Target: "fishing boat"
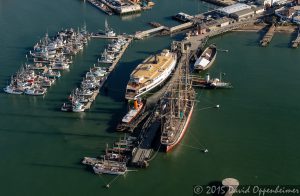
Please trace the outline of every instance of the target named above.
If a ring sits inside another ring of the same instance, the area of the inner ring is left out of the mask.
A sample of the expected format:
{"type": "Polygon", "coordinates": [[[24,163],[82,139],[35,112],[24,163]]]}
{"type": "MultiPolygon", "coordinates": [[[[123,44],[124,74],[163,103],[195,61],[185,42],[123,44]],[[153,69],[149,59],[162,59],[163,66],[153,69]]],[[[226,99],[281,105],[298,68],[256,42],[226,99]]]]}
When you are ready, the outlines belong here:
{"type": "Polygon", "coordinates": [[[162,113],[161,126],[162,133],[160,139],[162,148],[165,152],[169,151],[177,145],[183,137],[188,128],[189,123],[194,109],[195,99],[195,92],[192,87],[192,83],[189,77],[189,68],[187,61],[184,68],[179,67],[179,76],[177,81],[170,85],[161,101],[161,109],[160,113],[162,113]]]}
{"type": "Polygon", "coordinates": [[[28,95],[36,96],[40,96],[44,95],[47,91],[47,89],[45,88],[38,88],[32,87],[34,88],[29,88],[24,91],[25,94],[28,95]]]}
{"type": "Polygon", "coordinates": [[[113,63],[114,59],[115,59],[114,55],[110,54],[109,55],[106,49],[105,49],[103,53],[101,55],[101,59],[97,61],[100,63],[107,63],[109,64],[113,63]]]}
{"type": "Polygon", "coordinates": [[[135,98],[134,103],[132,108],[131,106],[128,112],[122,119],[122,123],[130,124],[140,113],[141,112],[145,105],[140,99],[136,99],[135,98]]]}
{"type": "Polygon", "coordinates": [[[131,73],[129,82],[127,83],[125,98],[131,100],[140,96],[148,92],[164,82],[170,75],[175,67],[177,60],[177,54],[166,49],[159,54],[152,56],[148,57],[145,61],[138,65],[136,69],[131,73]]]}
{"type": "Polygon", "coordinates": [[[68,103],[63,103],[63,105],[61,107],[61,111],[67,112],[71,112],[73,107],[72,103],[70,102],[66,102],[68,103]]]}
{"type": "Polygon", "coordinates": [[[18,95],[23,94],[24,91],[17,88],[11,84],[9,85],[4,88],[3,87],[4,92],[8,93],[9,94],[17,94],[18,95]]]}
{"type": "Polygon", "coordinates": [[[48,70],[45,74],[46,77],[51,78],[60,78],[61,76],[60,72],[58,71],[53,71],[51,68],[49,69],[48,70]]]}
{"type": "Polygon", "coordinates": [[[79,101],[76,100],[73,104],[72,107],[72,111],[75,112],[84,112],[85,108],[84,104],[79,102],[79,101]]]}
{"type": "Polygon", "coordinates": [[[194,65],[194,69],[198,71],[202,71],[208,69],[212,65],[215,60],[217,54],[217,50],[216,45],[212,44],[210,46],[205,49],[201,55],[196,61],[194,65]]]}

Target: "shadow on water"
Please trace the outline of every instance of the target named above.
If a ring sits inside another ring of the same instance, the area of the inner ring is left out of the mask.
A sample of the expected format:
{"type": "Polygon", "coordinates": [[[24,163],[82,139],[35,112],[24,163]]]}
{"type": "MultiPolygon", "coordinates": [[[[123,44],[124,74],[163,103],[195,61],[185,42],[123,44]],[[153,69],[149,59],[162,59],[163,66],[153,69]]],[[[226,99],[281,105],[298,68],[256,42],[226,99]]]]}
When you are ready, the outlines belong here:
{"type": "MultiPolygon", "coordinates": [[[[54,119],[64,119],[75,120],[79,118],[80,118],[80,116],[74,113],[68,113],[73,116],[54,115],[50,114],[49,115],[45,115],[39,114],[41,113],[34,115],[36,114],[30,114],[24,113],[26,114],[10,113],[0,113],[0,115],[7,116],[7,115],[9,116],[18,117],[25,118],[25,117],[34,119],[37,118],[54,119]]],[[[93,118],[89,117],[84,119],[86,121],[101,121],[101,119],[97,118],[93,118]]],[[[104,120],[103,118],[103,122],[106,122],[105,118],[104,120]]],[[[57,108],[53,109],[58,111],[58,110],[57,108]]],[[[63,114],[62,112],[59,113],[63,114]]]]}
{"type": "Polygon", "coordinates": [[[26,130],[22,130],[8,129],[2,128],[1,127],[0,132],[14,133],[25,134],[32,134],[52,136],[75,136],[80,137],[101,138],[116,138],[115,136],[103,135],[92,134],[78,133],[73,133],[75,132],[74,129],[71,133],[63,132],[44,132],[38,131],[26,130]]]}
{"type": "Polygon", "coordinates": [[[30,163],[29,165],[40,167],[56,168],[65,169],[70,169],[74,170],[74,169],[78,170],[82,170],[82,167],[69,166],[65,165],[47,164],[49,163],[30,163]]]}

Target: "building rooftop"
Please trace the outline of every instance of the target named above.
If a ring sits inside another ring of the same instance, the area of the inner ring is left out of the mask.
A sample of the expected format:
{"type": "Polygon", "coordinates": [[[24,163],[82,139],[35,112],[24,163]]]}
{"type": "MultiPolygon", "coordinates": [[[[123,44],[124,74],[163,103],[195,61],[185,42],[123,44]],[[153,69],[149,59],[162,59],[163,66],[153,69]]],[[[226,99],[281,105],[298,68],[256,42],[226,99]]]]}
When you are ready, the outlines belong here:
{"type": "Polygon", "coordinates": [[[245,10],[238,11],[234,13],[233,14],[240,17],[245,15],[252,14],[255,12],[251,9],[243,9],[245,10]]]}
{"type": "Polygon", "coordinates": [[[251,9],[251,6],[250,6],[246,4],[240,3],[236,3],[236,4],[221,8],[217,9],[220,12],[228,14],[228,15],[239,11],[247,9],[251,9]]]}

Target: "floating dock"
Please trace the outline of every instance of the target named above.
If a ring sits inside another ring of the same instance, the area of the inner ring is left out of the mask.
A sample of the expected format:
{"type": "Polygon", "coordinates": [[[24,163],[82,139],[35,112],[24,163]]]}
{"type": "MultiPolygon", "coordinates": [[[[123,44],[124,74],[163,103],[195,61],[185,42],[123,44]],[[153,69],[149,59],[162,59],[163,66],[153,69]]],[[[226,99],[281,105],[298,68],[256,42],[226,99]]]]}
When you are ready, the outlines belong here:
{"type": "Polygon", "coordinates": [[[300,27],[299,25],[297,32],[296,31],[297,34],[295,40],[292,41],[292,48],[298,48],[298,47],[300,43],[300,27]]]}
{"type": "Polygon", "coordinates": [[[271,41],[275,33],[275,28],[276,28],[274,24],[272,24],[267,31],[263,38],[260,42],[261,46],[266,47],[271,41]]]}
{"type": "Polygon", "coordinates": [[[148,30],[136,32],[134,36],[135,39],[142,39],[149,36],[160,32],[167,29],[167,27],[163,26],[158,26],[160,27],[156,27],[148,30]]]}
{"type": "Polygon", "coordinates": [[[126,44],[122,47],[122,49],[112,64],[109,68],[109,72],[112,72],[123,55],[126,50],[130,44],[132,40],[132,39],[131,37],[127,37],[127,41],[128,40],[126,44]]]}
{"type": "Polygon", "coordinates": [[[88,102],[85,104],[85,109],[90,109],[93,102],[96,98],[100,91],[98,90],[102,87],[99,87],[99,89],[94,91],[93,94],[90,99],[92,100],[88,102]]]}

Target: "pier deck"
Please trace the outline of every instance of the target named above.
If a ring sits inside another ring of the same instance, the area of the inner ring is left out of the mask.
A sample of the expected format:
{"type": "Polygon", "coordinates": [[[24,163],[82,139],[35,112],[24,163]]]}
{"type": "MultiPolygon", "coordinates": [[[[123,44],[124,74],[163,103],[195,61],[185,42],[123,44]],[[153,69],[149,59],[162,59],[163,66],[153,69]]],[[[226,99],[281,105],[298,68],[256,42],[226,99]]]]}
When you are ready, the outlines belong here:
{"type": "Polygon", "coordinates": [[[260,42],[261,46],[266,47],[271,41],[275,33],[275,28],[276,28],[274,24],[270,26],[263,38],[260,42]]]}
{"type": "Polygon", "coordinates": [[[92,96],[91,97],[91,101],[90,101],[85,105],[85,109],[90,109],[91,107],[91,105],[96,98],[100,91],[99,90],[95,90],[97,91],[94,91],[92,96]]]}
{"type": "Polygon", "coordinates": [[[133,39],[128,37],[128,39],[127,37],[128,41],[124,46],[123,48],[122,46],[122,49],[112,64],[109,68],[109,72],[112,72],[115,68],[117,64],[123,55],[126,50],[130,44],[132,40],[133,39]]]}
{"type": "Polygon", "coordinates": [[[134,36],[135,39],[142,39],[151,35],[152,34],[154,34],[164,30],[168,28],[164,26],[160,26],[158,27],[157,27],[147,30],[139,32],[136,32],[136,34],[134,36]]]}

